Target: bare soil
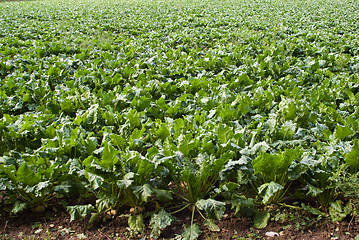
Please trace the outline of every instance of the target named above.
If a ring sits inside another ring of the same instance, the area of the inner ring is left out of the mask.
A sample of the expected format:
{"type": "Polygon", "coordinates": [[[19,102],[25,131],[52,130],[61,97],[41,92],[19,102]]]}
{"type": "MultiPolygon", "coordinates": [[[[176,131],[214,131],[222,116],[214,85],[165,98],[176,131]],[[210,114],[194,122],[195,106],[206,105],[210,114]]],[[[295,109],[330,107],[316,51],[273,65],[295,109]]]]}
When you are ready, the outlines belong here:
{"type": "MultiPolygon", "coordinates": [[[[11,216],[10,214],[2,212],[0,216],[0,239],[71,239],[102,239],[106,240],[111,239],[150,239],[150,231],[149,226],[144,234],[138,234],[128,230],[127,217],[119,214],[106,218],[95,226],[89,226],[88,222],[88,218],[81,220],[77,220],[70,222],[70,215],[60,206],[52,206],[43,213],[33,213],[29,211],[24,212],[17,216],[11,216]]],[[[216,222],[220,229],[218,232],[212,232],[206,229],[203,225],[200,216],[196,216],[195,222],[201,224],[202,234],[200,239],[306,239],[310,239],[319,240],[328,239],[332,240],[359,239],[359,226],[357,218],[349,218],[337,223],[333,223],[328,220],[316,218],[303,212],[299,213],[279,209],[273,213],[272,220],[265,229],[255,229],[253,226],[253,220],[243,217],[235,217],[229,213],[224,216],[221,220],[216,222]],[[266,236],[271,232],[277,236],[274,237],[266,236]]],[[[177,221],[162,232],[161,239],[174,239],[177,235],[182,233],[184,224],[190,224],[191,215],[190,211],[182,211],[176,215],[177,221]]],[[[148,226],[148,220],[145,224],[148,226]]]]}

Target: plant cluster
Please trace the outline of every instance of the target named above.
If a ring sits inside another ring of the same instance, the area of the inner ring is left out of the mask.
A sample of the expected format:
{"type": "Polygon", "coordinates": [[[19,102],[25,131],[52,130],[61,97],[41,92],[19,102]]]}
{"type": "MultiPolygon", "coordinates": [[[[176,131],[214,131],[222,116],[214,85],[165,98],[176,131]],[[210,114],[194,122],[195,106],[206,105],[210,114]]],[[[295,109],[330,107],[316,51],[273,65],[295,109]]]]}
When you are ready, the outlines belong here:
{"type": "Polygon", "coordinates": [[[200,226],[193,221],[195,213],[201,214],[208,229],[216,231],[218,227],[213,220],[220,220],[226,211],[253,217],[255,227],[264,227],[270,218],[269,212],[261,211],[261,206],[277,203],[289,204],[295,201],[303,204],[297,206],[312,213],[339,221],[358,212],[359,133],[359,61],[358,2],[350,1],[241,1],[199,0],[141,1],[65,1],[6,2],[0,6],[0,210],[17,214],[26,209],[41,213],[56,199],[96,197],[96,204],[66,206],[72,220],[89,216],[92,224],[109,214],[116,215],[120,209],[127,209],[129,227],[136,232],[145,232],[147,217],[153,238],[158,238],[163,230],[175,220],[174,213],[187,209],[192,212],[192,222],[178,238],[195,239],[201,234],[200,226]],[[317,205],[311,206],[304,200],[309,197],[316,199],[317,205]]]}

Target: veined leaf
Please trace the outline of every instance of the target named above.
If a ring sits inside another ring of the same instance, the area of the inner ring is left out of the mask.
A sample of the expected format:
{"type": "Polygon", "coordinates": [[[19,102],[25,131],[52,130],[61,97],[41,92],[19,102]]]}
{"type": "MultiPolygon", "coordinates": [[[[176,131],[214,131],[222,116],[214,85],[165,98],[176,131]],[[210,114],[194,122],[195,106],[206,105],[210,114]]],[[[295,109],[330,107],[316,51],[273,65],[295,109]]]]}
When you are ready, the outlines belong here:
{"type": "Polygon", "coordinates": [[[225,203],[212,199],[208,199],[206,200],[202,199],[198,201],[197,200],[196,205],[200,210],[204,210],[209,218],[215,219],[217,220],[221,219],[225,211],[225,203]]]}
{"type": "Polygon", "coordinates": [[[128,224],[130,228],[131,229],[137,232],[138,232],[142,233],[145,229],[144,221],[142,213],[137,215],[131,215],[128,219],[128,224]]]}
{"type": "Polygon", "coordinates": [[[31,170],[26,163],[23,163],[19,168],[17,171],[16,178],[18,182],[28,186],[32,186],[36,184],[36,183],[40,181],[40,177],[31,170]]]}
{"type": "Polygon", "coordinates": [[[185,230],[181,235],[181,239],[184,240],[196,240],[200,236],[201,232],[200,226],[196,224],[192,224],[191,226],[187,226],[185,229],[185,230]]]}
{"type": "Polygon", "coordinates": [[[110,196],[112,197],[104,198],[100,198],[96,200],[96,207],[98,212],[101,213],[114,206],[118,200],[117,197],[118,196],[110,196]]]}
{"type": "Polygon", "coordinates": [[[96,190],[101,187],[104,183],[105,182],[104,178],[98,175],[94,174],[90,172],[86,172],[86,177],[90,183],[91,187],[95,190],[96,190]]]}
{"type": "Polygon", "coordinates": [[[329,211],[329,215],[332,222],[337,222],[341,221],[350,213],[352,209],[347,207],[343,207],[342,202],[339,200],[330,203],[329,211]]]}
{"type": "Polygon", "coordinates": [[[120,152],[114,148],[111,144],[107,144],[102,153],[102,157],[100,163],[101,166],[109,170],[114,170],[114,168],[119,159],[116,155],[120,152]]]}
{"type": "Polygon", "coordinates": [[[234,215],[236,215],[239,213],[243,214],[245,216],[252,216],[254,213],[254,205],[255,207],[254,201],[252,198],[248,198],[248,200],[245,196],[241,196],[235,195],[235,198],[230,201],[231,203],[231,208],[232,210],[235,209],[234,215]]]}
{"type": "Polygon", "coordinates": [[[152,229],[151,236],[151,238],[155,238],[155,239],[159,238],[160,235],[162,230],[163,230],[168,226],[172,224],[172,223],[175,219],[171,214],[166,212],[165,210],[161,209],[161,211],[157,214],[153,214],[150,221],[150,225],[152,229]]]}
{"type": "Polygon", "coordinates": [[[262,202],[265,204],[269,202],[274,195],[276,193],[280,191],[284,188],[283,186],[277,183],[272,181],[273,182],[267,183],[266,183],[262,185],[258,188],[258,192],[263,198],[262,202]]]}
{"type": "Polygon", "coordinates": [[[139,186],[135,187],[135,192],[139,195],[140,195],[141,200],[145,202],[147,202],[150,197],[151,197],[153,192],[151,186],[148,184],[144,184],[143,186],[139,186]]]}
{"type": "Polygon", "coordinates": [[[135,174],[132,172],[130,172],[126,174],[123,179],[118,181],[119,186],[124,189],[129,187],[130,186],[131,186],[134,181],[133,179],[135,174]]]}
{"type": "Polygon", "coordinates": [[[69,206],[66,208],[68,213],[69,213],[71,218],[70,217],[70,222],[77,219],[83,218],[91,214],[95,209],[91,204],[87,204],[89,205],[83,205],[69,206]]]}
{"type": "Polygon", "coordinates": [[[351,135],[353,133],[351,129],[345,126],[342,126],[338,125],[335,129],[335,130],[334,134],[336,138],[342,140],[346,137],[351,135]]]}

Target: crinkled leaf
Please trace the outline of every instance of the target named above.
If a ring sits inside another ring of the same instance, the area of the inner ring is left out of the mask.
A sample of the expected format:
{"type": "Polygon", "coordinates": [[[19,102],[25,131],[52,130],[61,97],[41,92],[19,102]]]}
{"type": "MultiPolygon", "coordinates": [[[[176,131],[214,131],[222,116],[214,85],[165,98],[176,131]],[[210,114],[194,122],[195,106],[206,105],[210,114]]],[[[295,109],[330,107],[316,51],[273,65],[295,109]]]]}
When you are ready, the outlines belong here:
{"type": "Polygon", "coordinates": [[[142,201],[147,202],[148,200],[151,196],[153,192],[151,186],[149,184],[145,184],[142,186],[135,186],[134,189],[135,194],[136,192],[137,197],[139,197],[142,201]]]}
{"type": "Polygon", "coordinates": [[[338,201],[332,202],[330,204],[329,211],[329,215],[332,222],[337,222],[341,221],[351,212],[351,208],[345,207],[343,207],[342,203],[340,200],[336,200],[338,201]]]}
{"type": "Polygon", "coordinates": [[[92,213],[95,209],[91,204],[87,204],[89,205],[82,205],[70,206],[66,207],[67,212],[70,214],[70,222],[77,219],[84,218],[92,213]]]}
{"type": "Polygon", "coordinates": [[[272,196],[276,193],[284,188],[283,186],[277,183],[272,181],[273,182],[267,183],[266,183],[262,185],[258,188],[258,192],[263,198],[262,203],[264,204],[268,203],[271,199],[272,196]]]}
{"type": "Polygon", "coordinates": [[[159,238],[160,235],[162,230],[163,230],[168,226],[170,226],[175,219],[171,214],[166,212],[165,210],[161,209],[161,210],[159,213],[155,214],[153,214],[150,221],[150,225],[152,230],[151,234],[151,238],[155,238],[155,239],[159,238]]]}
{"type": "Polygon", "coordinates": [[[149,184],[145,184],[142,186],[141,199],[146,202],[148,201],[148,200],[151,196],[153,192],[151,186],[149,184]]]}
{"type": "Polygon", "coordinates": [[[130,228],[131,229],[137,232],[143,233],[142,232],[145,230],[144,219],[142,214],[137,214],[139,215],[131,215],[128,219],[128,224],[130,228]]]}
{"type": "Polygon", "coordinates": [[[117,200],[117,196],[111,196],[113,197],[104,198],[100,198],[96,200],[96,205],[97,211],[101,213],[105,211],[115,205],[117,200]]]}
{"type": "Polygon", "coordinates": [[[225,203],[212,199],[208,199],[206,200],[202,199],[196,202],[196,206],[201,210],[204,210],[209,218],[218,220],[221,219],[225,211],[225,203]]]}
{"type": "Polygon", "coordinates": [[[256,144],[248,150],[248,153],[252,155],[258,154],[259,153],[263,153],[267,151],[270,147],[266,142],[260,142],[256,144]]]}
{"type": "Polygon", "coordinates": [[[307,194],[307,195],[315,197],[316,196],[322,193],[323,191],[323,190],[314,186],[310,184],[308,184],[308,188],[309,190],[307,194]]]}
{"type": "Polygon", "coordinates": [[[89,172],[86,172],[86,177],[88,180],[91,186],[94,190],[96,190],[101,187],[104,183],[105,181],[103,177],[89,172]]]}
{"type": "Polygon", "coordinates": [[[290,140],[294,135],[296,132],[296,125],[293,121],[289,120],[291,121],[287,121],[282,124],[279,130],[279,132],[281,135],[284,141],[288,136],[290,140]]]}
{"type": "Polygon", "coordinates": [[[72,185],[68,183],[65,183],[58,185],[54,187],[54,191],[57,193],[65,195],[65,194],[69,194],[73,189],[73,185],[72,185]]]}
{"type": "Polygon", "coordinates": [[[120,187],[125,189],[126,188],[127,188],[132,185],[132,184],[134,180],[133,181],[134,173],[132,172],[130,172],[126,174],[122,180],[119,180],[119,183],[118,183],[120,187]]]}
{"type": "Polygon", "coordinates": [[[298,163],[294,165],[291,165],[288,171],[288,179],[292,181],[296,180],[297,179],[301,176],[308,171],[309,167],[307,165],[300,163],[298,163]]]}
{"type": "Polygon", "coordinates": [[[17,201],[16,201],[13,207],[11,212],[12,214],[16,214],[26,209],[28,205],[26,204],[28,203],[17,201]]]}
{"type": "Polygon", "coordinates": [[[185,229],[185,230],[181,235],[181,239],[184,240],[196,240],[200,236],[201,232],[200,226],[196,224],[192,224],[191,226],[187,226],[185,229]]]}

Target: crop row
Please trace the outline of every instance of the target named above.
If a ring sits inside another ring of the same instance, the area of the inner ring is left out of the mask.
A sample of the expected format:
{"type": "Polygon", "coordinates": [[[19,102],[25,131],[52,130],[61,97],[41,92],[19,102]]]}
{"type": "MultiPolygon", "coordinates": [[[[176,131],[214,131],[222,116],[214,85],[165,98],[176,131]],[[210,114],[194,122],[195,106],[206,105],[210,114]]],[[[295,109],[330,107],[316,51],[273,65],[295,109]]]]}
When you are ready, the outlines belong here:
{"type": "MultiPolygon", "coordinates": [[[[173,213],[187,209],[200,212],[209,229],[217,229],[213,221],[221,219],[226,210],[232,210],[236,216],[245,215],[255,217],[255,227],[265,227],[270,214],[259,210],[268,204],[297,202],[296,207],[338,221],[357,213],[358,201],[359,148],[358,133],[359,78],[358,3],[347,1],[326,2],[268,1],[174,1],[132,2],[127,1],[47,2],[1,3],[0,16],[0,204],[1,210],[17,214],[28,208],[36,212],[45,211],[50,202],[62,199],[95,197],[96,203],[85,205],[73,205],[63,202],[71,216],[71,220],[92,214],[91,223],[98,221],[105,213],[125,208],[130,209],[129,226],[140,233],[144,230],[144,217],[151,216],[152,237],[159,237],[162,230],[174,221],[173,213]],[[305,201],[308,196],[318,201],[315,209],[305,201]],[[153,212],[153,202],[158,207],[153,212]]],[[[183,232],[183,238],[194,239],[201,231],[195,223],[183,232]]]]}

